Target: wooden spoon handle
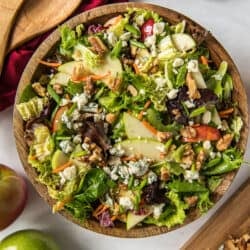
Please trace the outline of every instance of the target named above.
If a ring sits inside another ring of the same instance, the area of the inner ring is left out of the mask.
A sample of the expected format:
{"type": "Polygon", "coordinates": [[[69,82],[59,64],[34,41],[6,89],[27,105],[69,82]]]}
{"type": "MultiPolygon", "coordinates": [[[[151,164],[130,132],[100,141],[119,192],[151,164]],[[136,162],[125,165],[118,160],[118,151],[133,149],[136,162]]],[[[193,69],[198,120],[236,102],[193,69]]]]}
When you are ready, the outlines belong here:
{"type": "Polygon", "coordinates": [[[3,65],[5,53],[6,46],[8,41],[10,31],[14,22],[15,18],[16,15],[23,2],[23,0],[1,0],[0,3],[0,11],[1,15],[0,22],[1,31],[0,36],[0,73],[1,73],[3,65]]]}

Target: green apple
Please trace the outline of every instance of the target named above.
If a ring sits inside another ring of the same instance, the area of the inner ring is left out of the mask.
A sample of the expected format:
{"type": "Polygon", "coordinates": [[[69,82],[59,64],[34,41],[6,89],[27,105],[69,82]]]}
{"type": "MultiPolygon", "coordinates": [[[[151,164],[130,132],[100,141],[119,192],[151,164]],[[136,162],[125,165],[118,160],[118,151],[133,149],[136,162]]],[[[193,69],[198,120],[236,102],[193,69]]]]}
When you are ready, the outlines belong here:
{"type": "Polygon", "coordinates": [[[59,250],[59,246],[57,244],[50,236],[43,232],[36,230],[31,229],[29,230],[24,230],[18,231],[8,236],[0,242],[0,250],[59,250]]]}
{"type": "Polygon", "coordinates": [[[26,183],[22,177],[18,175],[15,171],[4,165],[0,164],[0,231],[6,227],[14,221],[19,215],[22,212],[27,200],[27,188],[26,183]]]}

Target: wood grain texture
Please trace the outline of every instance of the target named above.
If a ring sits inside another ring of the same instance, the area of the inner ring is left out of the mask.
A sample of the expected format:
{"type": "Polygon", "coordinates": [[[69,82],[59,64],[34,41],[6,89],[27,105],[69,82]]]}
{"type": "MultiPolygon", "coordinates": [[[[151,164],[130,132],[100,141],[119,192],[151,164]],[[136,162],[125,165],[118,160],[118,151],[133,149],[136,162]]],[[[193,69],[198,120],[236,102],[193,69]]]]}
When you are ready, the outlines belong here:
{"type": "Polygon", "coordinates": [[[19,13],[16,20],[16,25],[13,30],[9,45],[8,50],[9,51],[19,46],[34,37],[45,32],[59,24],[68,18],[79,5],[81,2],[81,0],[52,0],[41,0],[37,1],[31,0],[26,0],[19,13]]]}
{"type": "MultiPolygon", "coordinates": [[[[73,27],[81,23],[89,24],[90,23],[102,23],[112,17],[121,13],[126,12],[127,7],[138,7],[153,10],[157,12],[169,22],[174,24],[184,19],[186,20],[188,30],[197,32],[201,35],[205,33],[205,29],[187,17],[181,14],[169,9],[149,4],[137,3],[124,3],[122,4],[117,4],[100,7],[83,13],[73,18],[66,23],[68,26],[73,27]]],[[[243,118],[244,126],[241,135],[239,146],[244,152],[246,147],[248,132],[248,119],[247,100],[246,95],[240,76],[236,67],[229,55],[211,34],[207,34],[205,42],[211,52],[212,58],[218,66],[222,60],[226,60],[229,65],[229,71],[233,78],[235,89],[233,96],[234,100],[239,103],[239,108],[243,118]]],[[[94,220],[90,219],[84,222],[79,221],[72,217],[68,212],[63,211],[60,213],[68,219],[81,226],[99,233],[120,237],[145,237],[165,233],[170,231],[168,228],[164,227],[149,226],[137,227],[129,231],[126,231],[124,224],[119,224],[114,228],[103,228],[94,220]]],[[[15,103],[19,102],[20,95],[27,84],[36,80],[44,67],[38,63],[39,59],[42,59],[51,54],[59,40],[59,32],[55,31],[49,36],[37,50],[29,62],[21,78],[18,88],[15,103]]],[[[14,129],[14,133],[18,152],[26,173],[40,195],[52,206],[54,202],[49,196],[46,187],[36,181],[37,173],[27,162],[27,147],[23,138],[24,136],[23,122],[15,107],[14,110],[13,119],[14,129]]],[[[227,178],[231,179],[224,188],[224,192],[214,198],[214,202],[221,198],[237,172],[235,171],[229,175],[225,175],[225,179],[227,178]]],[[[184,223],[187,224],[201,216],[196,209],[195,211],[191,211],[184,223]]],[[[176,226],[170,230],[178,228],[180,226],[176,226]]]]}
{"type": "Polygon", "coordinates": [[[196,249],[203,250],[210,250],[217,249],[228,237],[230,235],[237,237],[241,236],[243,233],[250,232],[250,204],[249,199],[250,195],[250,177],[241,187],[215,214],[215,215],[206,222],[197,233],[195,233],[192,237],[181,249],[184,250],[192,250],[196,249]]]}
{"type": "Polygon", "coordinates": [[[1,31],[0,36],[0,73],[1,73],[3,65],[7,43],[9,40],[9,35],[15,20],[18,11],[23,3],[23,0],[1,0],[0,3],[0,11],[1,15],[0,20],[0,27],[1,31]]]}

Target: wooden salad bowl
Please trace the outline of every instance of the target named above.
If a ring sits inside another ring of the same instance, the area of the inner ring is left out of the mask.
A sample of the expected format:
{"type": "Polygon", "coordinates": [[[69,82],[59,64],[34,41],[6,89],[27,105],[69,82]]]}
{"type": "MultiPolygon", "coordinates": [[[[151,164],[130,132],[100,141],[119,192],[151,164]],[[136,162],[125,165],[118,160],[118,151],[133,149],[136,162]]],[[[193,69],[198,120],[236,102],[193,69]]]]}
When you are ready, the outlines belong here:
{"type": "MultiPolygon", "coordinates": [[[[213,62],[218,66],[222,60],[228,61],[228,70],[232,77],[234,84],[233,100],[238,103],[239,109],[243,119],[244,125],[241,133],[241,137],[238,146],[244,153],[246,148],[248,132],[248,109],[246,93],[238,71],[233,61],[221,44],[204,28],[189,18],[175,11],[162,7],[154,5],[141,3],[122,3],[103,6],[83,13],[64,23],[70,27],[74,27],[79,24],[103,23],[112,17],[122,13],[126,12],[127,7],[133,7],[144,8],[148,10],[152,10],[156,12],[170,23],[175,24],[185,19],[187,23],[187,29],[191,34],[196,33],[194,39],[199,43],[203,38],[205,45],[209,48],[213,62]]],[[[120,237],[145,237],[165,233],[178,228],[197,219],[200,215],[199,211],[193,210],[187,217],[184,224],[170,229],[166,227],[159,227],[151,225],[147,225],[140,227],[136,227],[127,231],[124,224],[118,224],[113,228],[105,228],[100,226],[98,222],[93,219],[89,219],[85,221],[80,221],[72,217],[70,213],[66,211],[62,211],[59,213],[74,223],[78,224],[83,227],[99,233],[120,237]]],[[[13,116],[14,132],[17,149],[20,158],[28,177],[41,197],[52,207],[55,201],[49,197],[46,186],[38,182],[36,170],[28,164],[27,159],[28,153],[28,149],[24,139],[24,128],[22,119],[15,106],[13,116]]],[[[57,29],[42,43],[31,58],[22,75],[17,91],[15,103],[19,103],[20,96],[25,86],[36,79],[45,67],[39,64],[39,59],[45,58],[53,52],[59,40],[60,36],[57,29]]],[[[222,181],[220,194],[212,198],[214,202],[218,201],[226,191],[236,175],[237,169],[235,171],[225,175],[224,180],[222,181]]]]}

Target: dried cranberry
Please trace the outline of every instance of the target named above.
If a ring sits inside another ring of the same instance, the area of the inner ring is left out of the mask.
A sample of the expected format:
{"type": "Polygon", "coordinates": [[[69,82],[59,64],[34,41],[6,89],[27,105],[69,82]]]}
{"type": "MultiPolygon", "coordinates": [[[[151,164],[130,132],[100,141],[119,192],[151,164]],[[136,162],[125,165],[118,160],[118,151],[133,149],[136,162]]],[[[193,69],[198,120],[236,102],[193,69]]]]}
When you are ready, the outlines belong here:
{"type": "Polygon", "coordinates": [[[93,34],[98,33],[105,29],[101,24],[93,24],[88,27],[88,32],[87,30],[88,35],[92,35],[93,34]]]}
{"type": "Polygon", "coordinates": [[[111,219],[110,214],[108,210],[104,211],[98,218],[100,223],[100,226],[105,227],[113,227],[114,225],[113,221],[111,219]]]}
{"type": "Polygon", "coordinates": [[[177,98],[179,102],[183,102],[184,101],[189,100],[188,91],[188,90],[187,86],[183,86],[178,93],[178,94],[177,98]]]}
{"type": "Polygon", "coordinates": [[[194,102],[195,106],[199,106],[207,104],[216,104],[219,100],[216,94],[211,90],[206,88],[207,89],[199,89],[199,90],[201,97],[199,99],[195,99],[194,102]]]}
{"type": "Polygon", "coordinates": [[[154,20],[152,19],[147,19],[149,20],[145,21],[141,28],[141,38],[143,42],[147,37],[148,37],[152,35],[153,35],[153,30],[154,20]]]}
{"type": "Polygon", "coordinates": [[[185,86],[183,87],[182,87],[178,93],[178,96],[174,99],[172,100],[168,100],[166,104],[170,115],[171,119],[181,124],[186,125],[188,122],[188,118],[185,112],[182,102],[183,102],[189,99],[187,91],[188,91],[187,87],[185,86]],[[175,115],[173,112],[174,109],[176,109],[179,111],[179,115],[175,115]]]}
{"type": "Polygon", "coordinates": [[[159,182],[155,182],[151,184],[146,186],[143,190],[143,198],[147,205],[148,204],[161,203],[165,203],[167,200],[166,194],[165,196],[166,190],[164,189],[160,189],[159,186],[159,182]]]}

